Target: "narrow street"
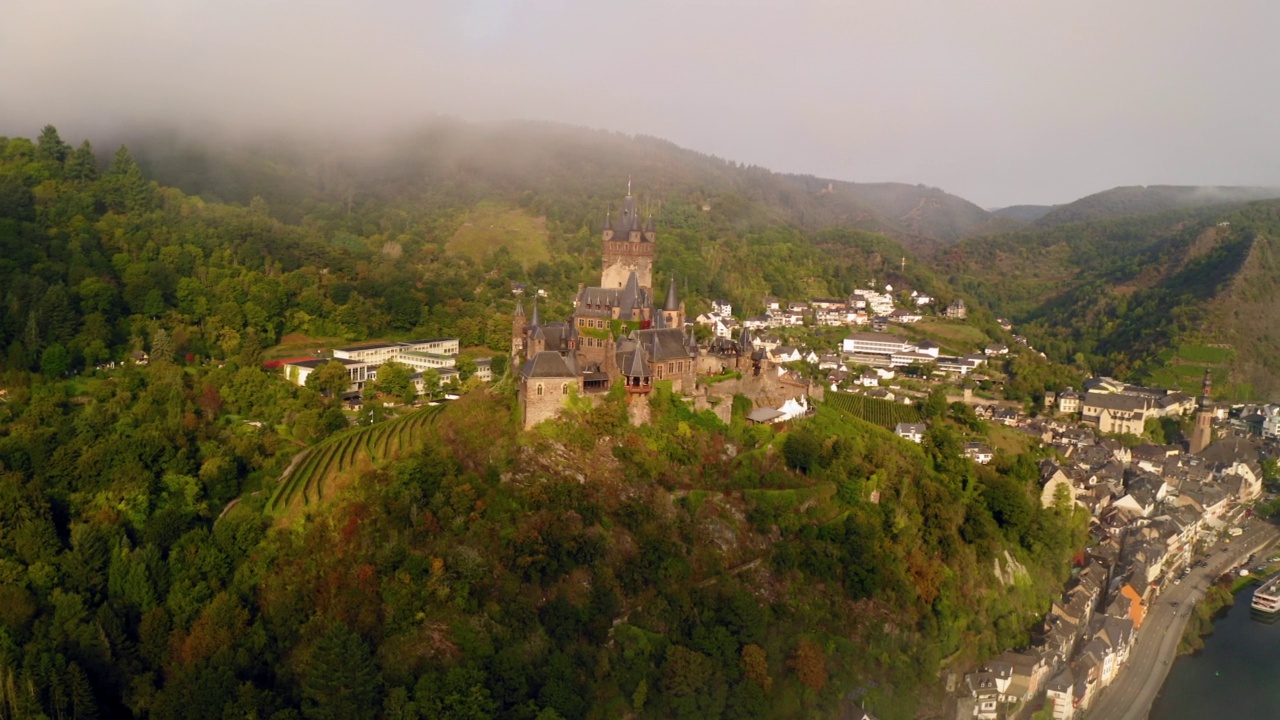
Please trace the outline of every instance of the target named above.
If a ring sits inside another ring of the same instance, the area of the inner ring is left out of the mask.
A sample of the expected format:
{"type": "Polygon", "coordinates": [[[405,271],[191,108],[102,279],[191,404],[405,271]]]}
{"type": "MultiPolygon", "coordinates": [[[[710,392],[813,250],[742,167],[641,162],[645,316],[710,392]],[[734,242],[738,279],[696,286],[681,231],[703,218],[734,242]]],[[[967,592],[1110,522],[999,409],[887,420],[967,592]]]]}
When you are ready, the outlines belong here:
{"type": "Polygon", "coordinates": [[[1227,570],[1240,564],[1248,555],[1270,547],[1280,536],[1280,531],[1274,526],[1255,519],[1248,530],[1229,544],[1220,542],[1212,548],[1206,558],[1207,566],[1194,569],[1181,583],[1166,590],[1149,608],[1126,663],[1113,683],[1100,693],[1084,717],[1110,720],[1145,720],[1176,655],[1177,647],[1192,609],[1204,596],[1209,584],[1227,570]]]}

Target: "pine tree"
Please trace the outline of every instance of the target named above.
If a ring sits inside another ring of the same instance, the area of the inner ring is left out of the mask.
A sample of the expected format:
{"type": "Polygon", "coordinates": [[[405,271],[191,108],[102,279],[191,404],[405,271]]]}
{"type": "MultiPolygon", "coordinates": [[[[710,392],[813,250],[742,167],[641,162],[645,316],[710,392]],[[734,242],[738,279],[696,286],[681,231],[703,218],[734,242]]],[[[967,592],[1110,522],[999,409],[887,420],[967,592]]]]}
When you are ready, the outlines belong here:
{"type": "Polygon", "coordinates": [[[127,147],[122,145],[116,153],[111,164],[102,180],[103,199],[109,210],[119,213],[140,213],[156,209],[158,205],[158,197],[154,187],[145,179],[140,168],[129,153],[127,147]]]}
{"type": "Polygon", "coordinates": [[[352,720],[378,716],[381,679],[367,643],[344,624],[337,624],[318,640],[310,655],[310,664],[303,684],[304,716],[310,720],[352,720]]]}
{"type": "Polygon", "coordinates": [[[38,159],[61,165],[69,155],[71,148],[60,137],[55,127],[51,125],[46,125],[39,136],[36,154],[38,159]]]}
{"type": "Polygon", "coordinates": [[[88,140],[85,140],[80,147],[70,154],[65,164],[64,177],[69,180],[91,182],[99,178],[99,170],[96,157],[88,140]]]}

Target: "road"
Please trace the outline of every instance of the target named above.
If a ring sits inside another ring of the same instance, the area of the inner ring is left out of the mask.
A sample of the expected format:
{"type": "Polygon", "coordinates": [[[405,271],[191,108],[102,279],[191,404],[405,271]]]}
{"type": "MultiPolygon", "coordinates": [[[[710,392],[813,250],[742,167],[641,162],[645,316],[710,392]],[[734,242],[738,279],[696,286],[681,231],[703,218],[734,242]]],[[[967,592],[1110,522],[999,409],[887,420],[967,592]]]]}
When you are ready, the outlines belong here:
{"type": "Polygon", "coordinates": [[[1240,564],[1248,555],[1274,543],[1280,535],[1275,526],[1253,519],[1248,530],[1229,544],[1220,542],[1212,548],[1206,558],[1208,566],[1194,569],[1180,584],[1168,587],[1149,607],[1127,661],[1115,680],[1094,699],[1085,717],[1109,720],[1145,720],[1176,655],[1177,647],[1194,604],[1203,598],[1209,585],[1226,570],[1240,564]]]}

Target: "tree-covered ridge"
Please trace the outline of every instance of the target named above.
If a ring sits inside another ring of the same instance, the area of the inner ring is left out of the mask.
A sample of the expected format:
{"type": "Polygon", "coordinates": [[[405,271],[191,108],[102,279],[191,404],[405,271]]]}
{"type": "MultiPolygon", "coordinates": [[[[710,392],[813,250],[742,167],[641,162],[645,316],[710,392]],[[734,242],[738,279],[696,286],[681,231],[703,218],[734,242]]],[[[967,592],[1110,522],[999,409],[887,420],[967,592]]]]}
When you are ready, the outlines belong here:
{"type": "Polygon", "coordinates": [[[1243,396],[1268,397],[1278,390],[1274,348],[1255,319],[1271,317],[1269,300],[1275,297],[1275,277],[1270,269],[1271,245],[1280,228],[1277,216],[1280,203],[1269,200],[1229,210],[1205,209],[1078,224],[967,241],[941,252],[937,259],[956,285],[1015,322],[1032,343],[1058,361],[1071,362],[1082,370],[1142,380],[1161,373],[1169,352],[1183,344],[1221,344],[1234,349],[1230,366],[1231,390],[1243,396]]]}
{"type": "MultiPolygon", "coordinates": [[[[520,212],[545,219],[547,260],[529,264],[500,248],[478,261],[447,249],[476,200],[504,196],[463,182],[447,185],[461,194],[434,196],[321,195],[293,204],[255,199],[243,206],[209,202],[148,181],[123,147],[100,174],[89,146],[67,151],[51,127],[38,143],[19,138],[5,141],[0,158],[0,343],[8,368],[41,368],[57,374],[123,358],[129,351],[157,349],[170,357],[224,358],[246,350],[252,354],[294,336],[297,352],[364,338],[457,335],[465,346],[488,345],[497,351],[509,345],[509,325],[499,314],[511,310],[510,282],[527,282],[551,292],[545,308],[553,317],[567,314],[576,285],[598,282],[600,210],[607,205],[600,189],[576,198],[553,186],[505,200],[520,212]]],[[[679,278],[682,294],[694,311],[712,297],[726,297],[748,312],[756,312],[765,293],[797,298],[844,294],[873,279],[915,287],[948,301],[952,291],[918,262],[901,263],[909,254],[889,238],[850,229],[812,231],[782,222],[762,206],[739,194],[716,197],[713,212],[704,212],[696,194],[662,196],[657,273],[679,278]]]]}
{"type": "Polygon", "coordinates": [[[159,179],[193,194],[246,204],[256,195],[266,198],[274,208],[318,202],[394,202],[408,197],[412,202],[469,205],[484,199],[503,199],[523,205],[529,192],[548,198],[557,206],[548,213],[564,222],[563,208],[575,207],[570,215],[597,223],[606,205],[619,202],[628,176],[633,177],[638,195],[658,211],[658,202],[678,195],[709,204],[713,213],[734,209],[733,223],[784,222],[808,229],[844,226],[885,233],[900,239],[949,242],[1018,225],[936,188],[898,183],[851,183],[807,176],[779,174],[687,150],[663,140],[547,123],[521,122],[471,124],[441,119],[382,144],[337,143],[298,138],[239,143],[212,142],[175,133],[146,132],[127,138],[145,167],[159,179]]]}
{"type": "Polygon", "coordinates": [[[1176,210],[1185,210],[1217,206],[1222,209],[1226,206],[1280,197],[1280,188],[1220,186],[1183,186],[1154,185],[1150,186],[1123,186],[1092,194],[1069,203],[1053,207],[1033,221],[1038,227],[1050,227],[1066,223],[1103,220],[1130,216],[1154,214],[1176,210]]]}

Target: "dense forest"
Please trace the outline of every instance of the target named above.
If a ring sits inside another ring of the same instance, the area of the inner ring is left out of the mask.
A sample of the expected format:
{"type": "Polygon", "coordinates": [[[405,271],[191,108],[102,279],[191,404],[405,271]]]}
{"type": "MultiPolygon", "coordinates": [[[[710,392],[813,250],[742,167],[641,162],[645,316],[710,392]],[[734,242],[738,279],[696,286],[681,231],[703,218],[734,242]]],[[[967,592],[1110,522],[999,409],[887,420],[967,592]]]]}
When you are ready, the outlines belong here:
{"type": "MultiPolygon", "coordinates": [[[[345,490],[293,520],[263,510],[290,457],[349,426],[334,400],[263,369],[262,359],[365,338],[455,333],[475,352],[508,348],[511,281],[549,288],[548,312],[567,312],[569,290],[598,273],[597,205],[556,192],[483,192],[470,204],[448,193],[418,202],[357,194],[224,204],[151,182],[124,147],[102,164],[87,143],[70,148],[50,126],[37,138],[0,141],[0,346],[4,350],[0,383],[0,705],[2,717],[365,718],[807,717],[833,714],[851,694],[884,718],[907,718],[937,702],[938,670],[1018,645],[1065,577],[1082,528],[1066,511],[1038,507],[1034,458],[1020,455],[988,469],[959,458],[959,441],[983,430],[934,400],[922,407],[935,427],[919,447],[830,407],[784,434],[747,425],[738,400],[729,426],[656,391],[651,425],[631,427],[619,396],[523,434],[516,429],[512,382],[474,390],[446,408],[433,435],[396,461],[346,478],[345,490]],[[472,256],[451,246],[481,200],[544,222],[546,259],[533,263],[502,249],[472,256]]],[[[692,304],[723,293],[746,305],[763,293],[846,293],[872,273],[945,296],[951,289],[887,238],[849,229],[817,229],[777,222],[747,198],[720,197],[712,213],[696,198],[670,195],[663,201],[658,273],[678,276],[692,304]]],[[[1036,359],[1013,382],[1057,371],[1036,359]]]]}

